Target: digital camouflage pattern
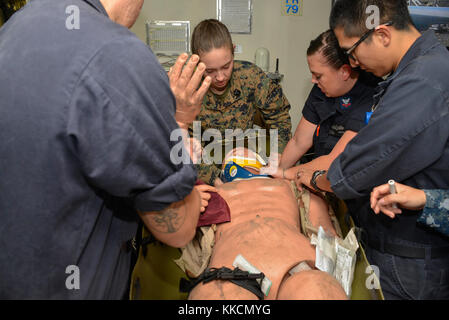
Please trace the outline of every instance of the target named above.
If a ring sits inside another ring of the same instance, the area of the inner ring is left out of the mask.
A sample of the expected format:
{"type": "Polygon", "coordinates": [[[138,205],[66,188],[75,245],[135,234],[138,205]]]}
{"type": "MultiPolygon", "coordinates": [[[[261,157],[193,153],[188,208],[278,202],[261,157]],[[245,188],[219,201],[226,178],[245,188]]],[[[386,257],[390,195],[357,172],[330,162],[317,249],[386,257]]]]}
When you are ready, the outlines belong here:
{"type": "MultiPolygon", "coordinates": [[[[311,239],[313,234],[318,235],[318,228],[313,226],[309,218],[310,214],[310,191],[304,186],[301,191],[297,188],[295,181],[290,180],[290,186],[296,198],[300,214],[301,227],[301,231],[307,238],[311,239]]],[[[328,208],[328,214],[335,230],[337,235],[341,238],[343,238],[343,234],[339,223],[333,208],[329,203],[328,208]]],[[[325,197],[325,193],[320,191],[321,196],[325,197]]]]}
{"type": "Polygon", "coordinates": [[[447,236],[449,236],[449,190],[423,190],[426,195],[426,204],[423,210],[423,212],[418,219],[418,222],[422,223],[426,225],[447,236]]]}
{"type": "MultiPolygon", "coordinates": [[[[224,140],[226,129],[253,129],[256,112],[260,111],[268,136],[268,129],[278,129],[278,152],[281,154],[291,137],[291,130],[290,105],[279,83],[269,78],[264,71],[251,62],[235,60],[233,73],[227,89],[221,96],[216,95],[209,90],[204,98],[202,108],[197,120],[201,122],[201,130],[202,134],[208,129],[215,129],[219,130],[224,140]]],[[[221,170],[221,163],[209,165],[204,163],[196,165],[198,172],[198,178],[207,183],[213,185],[221,170]]],[[[203,148],[208,142],[201,141],[203,148]]],[[[193,127],[189,129],[192,136],[193,127]]]]}

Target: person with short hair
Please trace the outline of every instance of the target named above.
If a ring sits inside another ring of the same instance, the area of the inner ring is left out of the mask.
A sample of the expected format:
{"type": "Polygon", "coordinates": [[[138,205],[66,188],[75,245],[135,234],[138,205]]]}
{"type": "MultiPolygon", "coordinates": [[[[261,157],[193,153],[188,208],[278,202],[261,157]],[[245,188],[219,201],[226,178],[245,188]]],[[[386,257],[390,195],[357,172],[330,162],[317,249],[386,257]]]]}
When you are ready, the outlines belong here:
{"type": "Polygon", "coordinates": [[[449,299],[449,239],[439,233],[431,231],[416,222],[422,211],[405,210],[393,219],[386,216],[373,214],[369,199],[371,189],[391,179],[408,186],[420,189],[449,189],[449,80],[449,52],[437,39],[433,31],[429,30],[421,34],[414,26],[405,0],[338,0],[333,6],[330,17],[330,26],[336,35],[340,46],[345,51],[353,66],[369,71],[380,77],[387,77],[379,85],[369,124],[348,143],[344,151],[335,159],[326,175],[322,175],[316,182],[323,187],[327,184],[340,199],[353,199],[349,210],[356,224],[364,230],[367,256],[370,263],[379,267],[381,286],[386,299],[449,299]]]}
{"type": "Polygon", "coordinates": [[[205,68],[196,56],[181,55],[170,73],[169,78],[147,46],[129,30],[136,20],[144,0],[33,0],[12,16],[0,29],[0,94],[1,98],[0,119],[0,245],[0,299],[122,299],[126,295],[131,264],[130,240],[136,234],[139,217],[159,241],[181,248],[193,238],[201,209],[200,194],[195,187],[196,173],[192,163],[176,164],[170,159],[170,152],[177,142],[169,140],[172,131],[188,127],[198,114],[202,99],[210,83],[208,76],[201,82],[205,68]]]}

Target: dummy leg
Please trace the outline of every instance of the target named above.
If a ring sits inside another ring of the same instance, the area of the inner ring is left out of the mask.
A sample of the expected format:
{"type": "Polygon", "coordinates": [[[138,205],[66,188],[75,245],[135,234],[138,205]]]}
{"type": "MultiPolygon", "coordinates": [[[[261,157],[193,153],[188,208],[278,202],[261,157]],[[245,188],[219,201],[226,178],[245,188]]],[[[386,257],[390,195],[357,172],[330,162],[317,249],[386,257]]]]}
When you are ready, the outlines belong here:
{"type": "Polygon", "coordinates": [[[348,299],[343,289],[336,279],[325,272],[317,270],[311,270],[307,271],[301,271],[285,278],[280,287],[277,299],[280,300],[346,300],[348,299]]]}
{"type": "Polygon", "coordinates": [[[318,230],[319,226],[323,226],[322,227],[326,233],[333,236],[338,236],[332,223],[329,214],[329,209],[328,205],[325,200],[315,194],[311,192],[310,193],[309,220],[314,229],[318,230]]]}
{"type": "Polygon", "coordinates": [[[218,280],[214,280],[205,284],[198,284],[192,291],[189,295],[188,299],[191,300],[259,300],[257,296],[246,289],[235,284],[229,281],[218,280]]]}
{"type": "MultiPolygon", "coordinates": [[[[234,227],[218,230],[216,236],[216,243],[209,267],[216,268],[226,267],[234,270],[232,263],[239,253],[273,282],[268,295],[265,299],[276,299],[279,284],[287,272],[301,261],[308,260],[314,261],[316,251],[307,238],[300,233],[297,227],[277,218],[257,216],[260,211],[256,211],[253,218],[243,221],[234,227]]],[[[204,285],[198,284],[191,292],[189,299],[256,299],[256,296],[249,291],[228,281],[214,280],[204,285]]]]}

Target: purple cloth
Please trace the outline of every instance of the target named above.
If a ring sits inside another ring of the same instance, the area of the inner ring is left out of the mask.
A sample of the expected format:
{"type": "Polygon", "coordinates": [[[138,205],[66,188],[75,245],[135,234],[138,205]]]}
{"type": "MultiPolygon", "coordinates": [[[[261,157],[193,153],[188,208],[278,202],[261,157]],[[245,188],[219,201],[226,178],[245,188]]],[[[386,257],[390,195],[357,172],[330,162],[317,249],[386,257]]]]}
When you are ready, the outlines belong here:
{"type": "MultiPolygon", "coordinates": [[[[205,211],[200,216],[197,227],[208,226],[214,224],[218,224],[231,221],[230,210],[226,202],[218,193],[214,192],[210,192],[211,196],[205,211]]],[[[200,185],[205,183],[198,179],[195,185],[200,185]]]]}

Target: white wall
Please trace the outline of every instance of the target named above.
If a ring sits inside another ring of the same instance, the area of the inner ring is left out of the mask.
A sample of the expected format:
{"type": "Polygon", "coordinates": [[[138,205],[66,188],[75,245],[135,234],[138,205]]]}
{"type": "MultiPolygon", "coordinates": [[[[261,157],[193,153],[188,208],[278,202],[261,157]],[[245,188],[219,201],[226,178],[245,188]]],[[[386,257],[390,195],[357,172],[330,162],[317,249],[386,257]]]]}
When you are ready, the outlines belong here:
{"type": "MultiPolygon", "coordinates": [[[[234,43],[242,46],[243,53],[234,55],[236,59],[254,61],[254,54],[257,48],[266,47],[270,52],[270,71],[274,71],[276,58],[279,58],[279,72],[285,75],[282,84],[285,93],[292,106],[291,112],[293,133],[301,117],[301,111],[309,92],[312,87],[311,78],[306,59],[306,51],[309,45],[310,41],[328,28],[328,19],[331,7],[331,0],[303,0],[303,16],[282,16],[281,11],[281,3],[286,0],[253,0],[252,33],[248,35],[232,34],[234,43]]],[[[189,20],[191,24],[191,31],[202,19],[216,18],[216,0],[146,0],[138,20],[132,29],[143,42],[146,38],[145,29],[145,20],[189,20]]]]}

